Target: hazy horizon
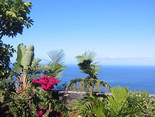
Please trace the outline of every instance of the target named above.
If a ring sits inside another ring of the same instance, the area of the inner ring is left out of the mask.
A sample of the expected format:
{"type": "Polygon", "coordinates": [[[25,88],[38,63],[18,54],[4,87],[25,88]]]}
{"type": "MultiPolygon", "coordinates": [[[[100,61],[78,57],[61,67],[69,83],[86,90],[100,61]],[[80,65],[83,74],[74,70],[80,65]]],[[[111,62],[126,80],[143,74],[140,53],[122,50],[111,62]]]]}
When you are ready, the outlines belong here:
{"type": "MultiPolygon", "coordinates": [[[[39,1],[31,0],[32,2],[31,16],[34,21],[34,25],[29,29],[25,29],[22,34],[13,39],[9,38],[4,38],[3,42],[12,44],[16,48],[19,43],[23,43],[27,46],[33,44],[35,47],[35,57],[43,59],[43,61],[48,60],[48,56],[47,54],[50,50],[63,49],[65,53],[65,58],[64,62],[67,64],[76,64],[77,62],[75,56],[80,55],[86,51],[92,51],[96,53],[96,61],[103,65],[107,64],[116,65],[155,65],[155,6],[154,8],[155,0],[90,0],[71,0],[63,1],[65,0],[53,1],[49,0],[43,1],[39,1]]],[[[15,55],[12,61],[15,61],[16,53],[15,55]]]]}

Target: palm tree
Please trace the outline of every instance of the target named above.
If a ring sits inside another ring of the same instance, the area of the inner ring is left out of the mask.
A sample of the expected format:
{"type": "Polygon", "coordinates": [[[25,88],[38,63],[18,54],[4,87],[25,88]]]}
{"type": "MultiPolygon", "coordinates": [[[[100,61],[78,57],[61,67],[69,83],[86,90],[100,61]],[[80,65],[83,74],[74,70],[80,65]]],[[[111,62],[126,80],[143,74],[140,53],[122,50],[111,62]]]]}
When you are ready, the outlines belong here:
{"type": "Polygon", "coordinates": [[[91,97],[93,93],[93,91],[101,89],[101,86],[108,88],[110,88],[110,85],[105,82],[101,80],[98,80],[98,77],[99,65],[96,65],[95,61],[94,63],[95,54],[92,52],[85,52],[85,53],[81,55],[83,56],[78,56],[76,57],[79,63],[78,62],[79,69],[80,67],[81,72],[86,73],[88,76],[85,78],[78,78],[71,80],[68,86],[67,85],[67,90],[73,89],[73,87],[81,86],[79,87],[85,90],[85,91],[89,91],[91,97]]]}
{"type": "Polygon", "coordinates": [[[66,67],[66,66],[63,65],[64,55],[64,51],[61,49],[57,50],[53,50],[48,53],[48,55],[50,59],[49,63],[47,64],[49,65],[42,65],[41,68],[42,69],[44,74],[48,75],[52,75],[57,79],[58,79],[62,76],[61,75],[66,67]]]}

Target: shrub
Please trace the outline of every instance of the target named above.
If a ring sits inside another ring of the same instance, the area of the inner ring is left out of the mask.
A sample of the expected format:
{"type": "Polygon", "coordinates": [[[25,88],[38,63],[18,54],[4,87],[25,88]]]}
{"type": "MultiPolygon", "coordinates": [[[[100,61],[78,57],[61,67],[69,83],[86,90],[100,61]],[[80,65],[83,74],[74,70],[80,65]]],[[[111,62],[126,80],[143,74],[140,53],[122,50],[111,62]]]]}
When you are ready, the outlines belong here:
{"type": "Polygon", "coordinates": [[[79,114],[83,116],[84,117],[137,117],[141,116],[142,117],[144,116],[153,117],[154,113],[152,110],[155,109],[152,107],[155,107],[151,102],[152,102],[149,97],[149,94],[145,92],[139,91],[141,92],[132,92],[127,89],[127,88],[125,89],[121,87],[117,87],[115,88],[111,88],[111,95],[109,95],[105,98],[102,100],[96,97],[89,97],[89,96],[84,99],[80,101],[79,105],[76,110],[77,111],[77,115],[79,114]]]}

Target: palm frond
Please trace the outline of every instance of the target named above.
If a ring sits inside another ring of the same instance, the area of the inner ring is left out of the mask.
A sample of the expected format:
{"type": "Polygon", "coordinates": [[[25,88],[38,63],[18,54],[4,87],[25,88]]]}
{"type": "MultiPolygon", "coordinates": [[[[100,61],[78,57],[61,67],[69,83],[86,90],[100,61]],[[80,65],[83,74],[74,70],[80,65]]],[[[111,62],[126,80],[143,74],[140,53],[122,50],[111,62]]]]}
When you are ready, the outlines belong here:
{"type": "Polygon", "coordinates": [[[51,59],[51,63],[57,63],[62,64],[64,59],[64,52],[61,48],[60,50],[53,50],[48,53],[49,58],[51,59]]]}
{"type": "Polygon", "coordinates": [[[76,108],[74,109],[78,110],[78,114],[79,114],[85,117],[94,117],[95,114],[95,117],[107,117],[105,114],[107,113],[105,109],[105,105],[106,106],[104,101],[99,99],[100,98],[95,97],[91,97],[87,96],[85,98],[79,101],[80,102],[75,105],[76,108]]]}
{"type": "Polygon", "coordinates": [[[78,56],[76,57],[79,63],[78,62],[79,69],[80,67],[81,72],[88,74],[90,78],[98,79],[97,78],[98,73],[99,69],[99,66],[94,62],[95,54],[94,52],[86,52],[80,56],[78,56]]]}
{"type": "Polygon", "coordinates": [[[88,60],[93,61],[95,57],[95,53],[93,52],[86,52],[84,53],[80,56],[78,56],[76,57],[79,63],[81,63],[85,60],[88,60]]]}
{"type": "Polygon", "coordinates": [[[110,89],[110,85],[107,83],[101,80],[99,80],[91,78],[92,79],[87,78],[83,79],[81,78],[78,78],[71,80],[69,84],[66,89],[68,91],[69,90],[73,90],[73,86],[75,90],[76,86],[78,90],[81,89],[85,90],[83,91],[88,91],[88,90],[90,87],[91,86],[95,87],[96,85],[96,87],[101,86],[104,88],[110,89]],[[80,83],[77,85],[75,84],[80,83]]]}
{"type": "Polygon", "coordinates": [[[67,91],[71,89],[73,90],[72,87],[76,85],[75,84],[79,82],[79,83],[84,81],[85,80],[81,78],[77,78],[72,80],[71,80],[69,84],[66,89],[67,91]]]}
{"type": "Polygon", "coordinates": [[[103,89],[101,88],[109,89],[112,87],[106,82],[102,80],[99,80],[93,79],[94,81],[94,91],[99,91],[103,89]]]}

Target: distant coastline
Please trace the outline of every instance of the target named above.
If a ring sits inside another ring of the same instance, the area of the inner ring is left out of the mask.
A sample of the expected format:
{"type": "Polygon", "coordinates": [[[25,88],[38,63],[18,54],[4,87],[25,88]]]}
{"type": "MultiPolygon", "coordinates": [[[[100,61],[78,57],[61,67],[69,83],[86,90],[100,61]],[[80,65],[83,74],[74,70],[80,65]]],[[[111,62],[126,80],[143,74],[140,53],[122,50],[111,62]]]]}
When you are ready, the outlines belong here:
{"type": "MultiPolygon", "coordinates": [[[[100,67],[99,78],[99,79],[103,80],[110,84],[112,87],[117,86],[119,85],[123,87],[127,87],[131,90],[137,90],[135,91],[143,90],[148,92],[151,94],[155,94],[155,66],[125,66],[107,65],[103,65],[100,67]]],[[[61,77],[62,83],[67,83],[71,80],[75,78],[82,78],[88,76],[85,74],[81,73],[77,65],[73,65],[74,64],[70,65],[66,65],[67,67],[61,77]]]]}

